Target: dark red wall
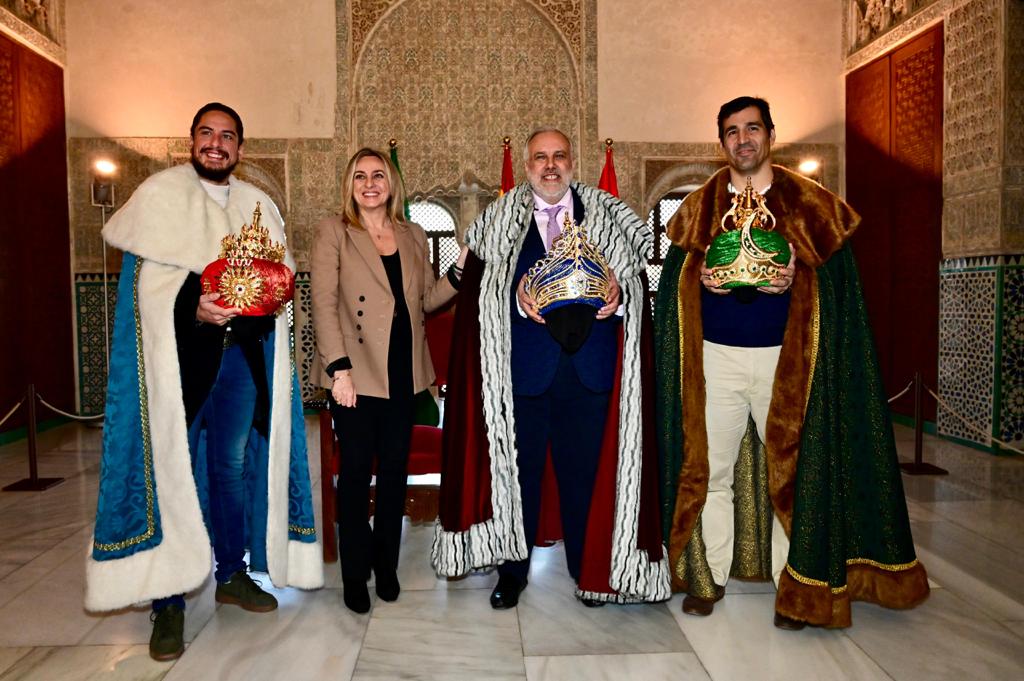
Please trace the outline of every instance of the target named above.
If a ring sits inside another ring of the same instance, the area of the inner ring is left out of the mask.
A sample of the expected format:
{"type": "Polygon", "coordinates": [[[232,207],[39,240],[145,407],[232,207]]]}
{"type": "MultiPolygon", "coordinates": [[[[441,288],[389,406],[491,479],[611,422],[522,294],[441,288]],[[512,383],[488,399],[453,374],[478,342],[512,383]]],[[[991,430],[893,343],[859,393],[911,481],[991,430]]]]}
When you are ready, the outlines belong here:
{"type": "MultiPolygon", "coordinates": [[[[66,145],[62,68],[0,34],[0,418],[22,396],[29,381],[50,404],[68,410],[74,409],[74,372],[66,145]]],[[[0,429],[6,431],[25,424],[24,408],[0,429]]],[[[40,420],[53,417],[53,413],[41,409],[40,420]]]]}

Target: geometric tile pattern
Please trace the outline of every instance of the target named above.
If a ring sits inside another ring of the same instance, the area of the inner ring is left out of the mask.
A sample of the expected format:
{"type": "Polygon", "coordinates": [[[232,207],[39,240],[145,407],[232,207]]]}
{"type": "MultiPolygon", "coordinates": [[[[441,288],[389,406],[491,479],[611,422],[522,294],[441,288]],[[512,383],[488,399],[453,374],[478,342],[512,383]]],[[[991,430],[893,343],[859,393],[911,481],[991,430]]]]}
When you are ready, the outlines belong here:
{"type": "MultiPolygon", "coordinates": [[[[75,274],[75,306],[77,321],[77,331],[80,411],[83,415],[101,414],[104,410],[107,378],[106,367],[106,340],[104,332],[103,275],[99,273],[80,274],[75,274]]],[[[107,287],[109,318],[108,333],[112,331],[119,275],[109,273],[107,287]]]]}
{"type": "Polygon", "coordinates": [[[1024,442],[1024,261],[1019,257],[1007,258],[1002,270],[999,316],[997,320],[997,342],[1000,354],[998,385],[999,438],[1017,446],[1024,442]]]}
{"type": "MultiPolygon", "coordinates": [[[[997,258],[946,259],[940,266],[939,377],[938,393],[952,409],[987,433],[992,433],[994,394],[997,362],[996,347],[997,330],[996,317],[996,297],[999,263],[997,258]]],[[[937,429],[940,434],[951,436],[986,446],[990,445],[989,439],[969,428],[958,418],[940,406],[937,413],[937,429]]]]}
{"type": "Polygon", "coordinates": [[[295,347],[296,361],[303,400],[309,400],[314,398],[319,390],[310,379],[311,366],[315,351],[315,334],[312,321],[311,304],[311,278],[309,272],[298,272],[296,276],[295,303],[296,316],[294,321],[295,329],[295,347]]]}
{"type": "MultiPolygon", "coordinates": [[[[80,412],[87,415],[100,414],[104,410],[107,378],[106,371],[105,342],[103,327],[104,310],[103,305],[103,275],[98,273],[75,274],[75,299],[77,326],[80,412]]],[[[310,276],[309,272],[298,272],[296,278],[295,332],[296,360],[303,400],[311,399],[315,392],[309,381],[310,365],[312,361],[315,341],[311,315],[310,276]]],[[[110,329],[112,332],[119,274],[109,274],[108,279],[108,303],[110,315],[110,329]]]]}

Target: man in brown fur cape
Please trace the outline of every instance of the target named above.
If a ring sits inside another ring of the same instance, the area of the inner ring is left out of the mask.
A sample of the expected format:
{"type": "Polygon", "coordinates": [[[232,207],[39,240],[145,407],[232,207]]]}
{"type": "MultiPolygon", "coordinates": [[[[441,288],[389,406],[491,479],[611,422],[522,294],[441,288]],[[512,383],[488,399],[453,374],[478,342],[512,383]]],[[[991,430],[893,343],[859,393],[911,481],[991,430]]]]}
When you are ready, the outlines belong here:
{"type": "Polygon", "coordinates": [[[766,100],[742,96],[723,105],[718,116],[719,137],[728,165],[687,198],[667,227],[673,246],[664,264],[656,308],[659,444],[665,465],[663,511],[674,590],[687,592],[682,611],[697,616],[710,616],[729,579],[773,579],[777,587],[774,624],[783,629],[799,629],[808,624],[830,627],[850,626],[850,601],[862,600],[893,608],[910,608],[925,600],[929,592],[926,573],[914,552],[889,416],[853,259],[847,242],[861,220],[849,206],[819,185],[771,163],[770,151],[776,135],[766,100]],[[713,239],[723,232],[723,216],[748,183],[776,222],[774,228],[790,245],[793,257],[766,286],[726,290],[704,258],[713,239]]]}

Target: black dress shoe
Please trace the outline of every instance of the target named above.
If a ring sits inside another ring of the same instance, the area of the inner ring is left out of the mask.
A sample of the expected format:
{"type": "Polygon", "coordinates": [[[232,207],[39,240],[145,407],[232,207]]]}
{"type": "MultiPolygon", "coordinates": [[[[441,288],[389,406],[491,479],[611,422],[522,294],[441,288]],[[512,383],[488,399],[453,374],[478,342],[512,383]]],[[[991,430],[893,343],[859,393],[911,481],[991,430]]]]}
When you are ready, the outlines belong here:
{"type": "Polygon", "coordinates": [[[602,607],[606,604],[605,601],[601,601],[593,599],[586,598],[582,598],[581,601],[584,606],[590,608],[597,608],[602,607]]]}
{"type": "Polygon", "coordinates": [[[515,607],[518,603],[520,593],[526,587],[526,583],[511,575],[501,575],[490,597],[490,603],[492,608],[497,609],[507,609],[515,607]]]}

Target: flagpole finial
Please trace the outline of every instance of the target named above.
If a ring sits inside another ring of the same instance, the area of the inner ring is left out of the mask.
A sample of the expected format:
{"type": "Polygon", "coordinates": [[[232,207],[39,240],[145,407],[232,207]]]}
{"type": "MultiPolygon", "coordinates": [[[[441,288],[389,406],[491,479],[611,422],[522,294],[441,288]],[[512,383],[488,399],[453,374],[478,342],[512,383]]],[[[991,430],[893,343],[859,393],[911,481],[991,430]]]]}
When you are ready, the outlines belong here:
{"type": "Polygon", "coordinates": [[[606,148],[607,147],[612,147],[614,143],[613,139],[609,137],[605,139],[606,148]]]}
{"type": "Polygon", "coordinates": [[[503,139],[503,145],[505,146],[509,146],[511,142],[511,138],[509,136],[505,136],[503,139]]]}
{"type": "Polygon", "coordinates": [[[397,147],[398,143],[397,139],[395,138],[390,138],[388,142],[389,148],[393,149],[397,147]]]}

